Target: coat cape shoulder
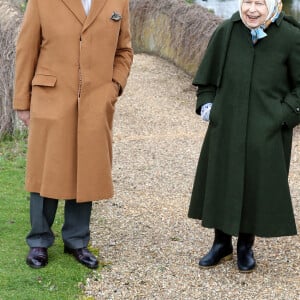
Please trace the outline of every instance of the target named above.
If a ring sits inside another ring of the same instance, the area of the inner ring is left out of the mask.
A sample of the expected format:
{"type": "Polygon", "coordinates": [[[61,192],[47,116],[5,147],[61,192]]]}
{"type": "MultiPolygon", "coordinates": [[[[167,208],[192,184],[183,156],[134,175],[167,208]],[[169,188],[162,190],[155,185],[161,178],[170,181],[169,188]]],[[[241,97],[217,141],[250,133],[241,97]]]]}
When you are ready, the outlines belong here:
{"type": "MultiPolygon", "coordinates": [[[[193,85],[198,86],[204,85],[208,85],[217,87],[221,84],[223,70],[233,25],[236,22],[241,21],[240,17],[239,12],[235,12],[230,19],[226,20],[217,27],[210,40],[207,49],[206,53],[200,65],[193,81],[193,85]]],[[[283,11],[275,23],[279,26],[282,21],[283,20],[300,29],[300,23],[290,16],[285,15],[283,11]]]]}
{"type": "Polygon", "coordinates": [[[227,51],[234,20],[238,19],[238,13],[235,13],[232,18],[225,21],[217,27],[212,36],[210,40],[205,54],[200,65],[193,81],[193,85],[197,86],[202,85],[213,85],[217,87],[220,84],[227,51]],[[213,68],[210,66],[214,66],[213,68]]]}

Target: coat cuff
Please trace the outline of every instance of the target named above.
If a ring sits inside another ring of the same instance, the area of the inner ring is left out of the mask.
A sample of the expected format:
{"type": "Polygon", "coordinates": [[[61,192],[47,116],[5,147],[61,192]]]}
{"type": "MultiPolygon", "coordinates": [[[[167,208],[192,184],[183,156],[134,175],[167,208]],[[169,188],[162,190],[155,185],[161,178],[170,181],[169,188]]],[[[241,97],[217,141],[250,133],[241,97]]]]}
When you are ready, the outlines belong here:
{"type": "Polygon", "coordinates": [[[213,103],[215,96],[215,92],[203,92],[198,94],[197,95],[196,112],[196,113],[200,115],[201,113],[201,109],[202,105],[203,105],[207,103],[213,103]]]}
{"type": "Polygon", "coordinates": [[[30,110],[30,100],[29,98],[24,100],[25,99],[21,99],[15,98],[13,100],[13,109],[16,110],[30,110]]]}
{"type": "Polygon", "coordinates": [[[300,107],[296,105],[289,105],[291,104],[287,102],[283,102],[282,104],[283,116],[283,124],[285,124],[290,128],[292,128],[296,126],[300,123],[300,107]]]}

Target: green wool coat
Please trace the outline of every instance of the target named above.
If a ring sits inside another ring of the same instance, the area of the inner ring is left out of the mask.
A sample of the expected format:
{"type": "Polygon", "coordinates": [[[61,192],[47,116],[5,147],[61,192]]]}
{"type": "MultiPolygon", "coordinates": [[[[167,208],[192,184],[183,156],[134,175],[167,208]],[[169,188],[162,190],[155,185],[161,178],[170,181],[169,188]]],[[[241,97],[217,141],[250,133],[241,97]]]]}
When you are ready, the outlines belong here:
{"type": "Polygon", "coordinates": [[[196,112],[198,113],[204,103],[213,102],[208,129],[203,143],[197,170],[188,214],[190,218],[201,219],[204,227],[219,229],[231,235],[238,235],[239,232],[250,233],[260,236],[269,237],[297,234],[288,182],[288,177],[293,129],[300,121],[300,26],[296,21],[282,14],[266,31],[267,36],[253,45],[249,31],[236,13],[218,27],[211,39],[193,83],[198,87],[196,112]]]}

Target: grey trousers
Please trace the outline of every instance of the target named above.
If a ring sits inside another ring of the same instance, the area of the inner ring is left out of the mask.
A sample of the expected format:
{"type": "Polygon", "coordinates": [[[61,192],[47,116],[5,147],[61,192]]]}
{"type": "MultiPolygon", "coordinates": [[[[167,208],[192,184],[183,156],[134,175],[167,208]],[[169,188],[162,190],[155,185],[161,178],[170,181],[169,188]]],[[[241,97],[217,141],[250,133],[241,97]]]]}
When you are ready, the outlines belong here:
{"type": "MultiPolygon", "coordinates": [[[[54,242],[55,237],[51,228],[55,218],[58,204],[58,200],[43,197],[36,193],[30,193],[30,212],[31,230],[26,238],[27,244],[31,247],[42,247],[49,248],[54,242]]],[[[64,223],[62,229],[62,238],[65,245],[70,248],[75,249],[87,247],[90,237],[90,228],[89,230],[91,212],[92,206],[92,202],[78,203],[74,200],[66,200],[64,210],[64,223]]]]}

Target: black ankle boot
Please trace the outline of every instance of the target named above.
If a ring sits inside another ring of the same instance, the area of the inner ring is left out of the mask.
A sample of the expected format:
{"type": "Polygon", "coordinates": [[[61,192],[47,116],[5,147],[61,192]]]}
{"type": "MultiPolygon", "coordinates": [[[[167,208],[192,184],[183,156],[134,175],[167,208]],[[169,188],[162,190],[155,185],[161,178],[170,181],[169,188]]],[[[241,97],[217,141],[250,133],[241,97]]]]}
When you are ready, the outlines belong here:
{"type": "Polygon", "coordinates": [[[255,237],[253,234],[240,233],[238,238],[237,247],[238,268],[240,272],[243,272],[248,273],[253,271],[256,265],[256,264],[253,253],[252,247],[254,243],[255,237]]]}
{"type": "Polygon", "coordinates": [[[232,259],[232,254],[233,250],[232,243],[232,236],[225,233],[219,230],[215,229],[215,237],[212,248],[210,250],[199,262],[199,266],[202,267],[206,268],[211,267],[216,265],[220,262],[222,261],[226,261],[232,259]]]}

